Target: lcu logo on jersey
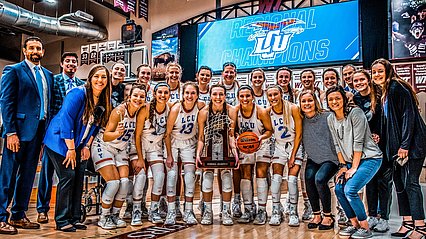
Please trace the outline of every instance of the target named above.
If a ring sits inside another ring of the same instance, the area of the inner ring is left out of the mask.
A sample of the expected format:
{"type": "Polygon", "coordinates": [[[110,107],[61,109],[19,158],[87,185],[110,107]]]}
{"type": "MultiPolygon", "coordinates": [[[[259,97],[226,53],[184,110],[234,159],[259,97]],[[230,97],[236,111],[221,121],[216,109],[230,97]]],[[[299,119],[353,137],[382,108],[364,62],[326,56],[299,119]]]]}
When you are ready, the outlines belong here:
{"type": "Polygon", "coordinates": [[[255,124],[251,122],[240,122],[240,128],[241,128],[243,132],[250,131],[255,128],[255,124]]]}
{"type": "Polygon", "coordinates": [[[226,94],[226,98],[227,102],[231,102],[235,100],[236,99],[236,95],[235,92],[227,92],[226,94]]]}
{"type": "Polygon", "coordinates": [[[181,121],[184,125],[184,123],[192,122],[195,122],[195,117],[197,116],[193,115],[188,115],[190,116],[183,117],[182,116],[181,121]]]}
{"type": "Polygon", "coordinates": [[[257,99],[256,102],[257,105],[266,106],[267,105],[267,101],[264,99],[257,99]]]}
{"type": "Polygon", "coordinates": [[[253,29],[254,33],[249,36],[247,40],[256,42],[254,49],[250,56],[259,56],[263,60],[274,59],[276,54],[285,52],[289,47],[291,38],[296,34],[301,34],[304,30],[305,22],[296,18],[288,18],[276,23],[267,21],[256,22],[244,25],[240,28],[253,29]]]}
{"type": "Polygon", "coordinates": [[[170,96],[170,100],[172,101],[176,101],[179,100],[179,94],[177,91],[176,93],[172,93],[170,96]]]}

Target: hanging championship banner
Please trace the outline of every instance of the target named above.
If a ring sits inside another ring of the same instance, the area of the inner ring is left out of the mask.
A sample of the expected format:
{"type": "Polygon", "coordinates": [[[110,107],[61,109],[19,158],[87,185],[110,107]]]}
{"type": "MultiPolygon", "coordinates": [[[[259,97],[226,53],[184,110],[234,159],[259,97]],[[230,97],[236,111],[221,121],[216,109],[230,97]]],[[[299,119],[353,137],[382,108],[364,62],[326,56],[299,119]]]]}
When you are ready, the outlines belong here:
{"type": "MultiPolygon", "coordinates": [[[[98,44],[98,53],[99,57],[101,56],[101,52],[107,50],[107,42],[102,42],[98,44]]],[[[102,62],[106,62],[106,55],[103,55],[103,57],[102,62]]]]}
{"type": "Polygon", "coordinates": [[[124,12],[135,12],[135,8],[136,4],[135,0],[114,0],[114,7],[117,7],[121,8],[124,12]]]}
{"type": "MultiPolygon", "coordinates": [[[[115,62],[115,53],[108,53],[103,55],[105,55],[105,62],[109,62],[111,61],[115,62]]],[[[117,42],[115,41],[108,41],[107,44],[107,49],[110,50],[115,50],[116,48],[116,46],[117,42]]]]}
{"type": "Polygon", "coordinates": [[[89,63],[89,45],[83,45],[85,46],[81,46],[81,57],[80,55],[81,62],[81,66],[84,65],[88,65],[89,63]]]}
{"type": "Polygon", "coordinates": [[[98,44],[94,43],[96,44],[91,44],[89,45],[90,49],[89,62],[88,64],[90,65],[91,64],[97,64],[98,62],[98,44]]]}
{"type": "Polygon", "coordinates": [[[426,63],[421,63],[419,64],[413,64],[413,68],[414,82],[412,82],[412,84],[416,92],[426,92],[426,63]]]}
{"type": "MultiPolygon", "coordinates": [[[[123,60],[124,62],[125,58],[124,52],[118,51],[119,52],[115,53],[115,62],[117,62],[121,60],[122,62],[123,60]]],[[[124,49],[125,47],[125,46],[121,41],[117,41],[117,48],[115,49],[124,49]]]]}
{"type": "Polygon", "coordinates": [[[148,20],[148,0],[139,0],[139,4],[137,5],[139,5],[138,18],[144,18],[147,22],[148,20]]]}

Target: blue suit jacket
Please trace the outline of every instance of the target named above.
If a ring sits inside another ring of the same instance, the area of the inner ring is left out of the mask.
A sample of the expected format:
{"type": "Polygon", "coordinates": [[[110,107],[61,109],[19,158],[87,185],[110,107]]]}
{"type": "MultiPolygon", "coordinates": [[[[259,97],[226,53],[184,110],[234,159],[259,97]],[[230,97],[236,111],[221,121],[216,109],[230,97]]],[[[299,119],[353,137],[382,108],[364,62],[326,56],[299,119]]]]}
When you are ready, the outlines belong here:
{"type": "MultiPolygon", "coordinates": [[[[4,68],[1,83],[1,111],[3,119],[3,137],[6,137],[6,134],[16,132],[21,141],[30,141],[35,137],[39,121],[41,102],[41,98],[39,94],[36,81],[31,70],[25,61],[13,65],[9,65],[4,68]]],[[[51,94],[53,87],[53,76],[51,72],[42,67],[43,72],[46,79],[48,94],[48,108],[47,112],[49,112],[51,94]]]]}
{"type": "MultiPolygon", "coordinates": [[[[66,94],[66,88],[64,80],[63,73],[61,73],[54,76],[53,90],[51,102],[50,113],[50,118],[53,118],[59,111],[62,106],[64,98],[65,98],[66,94]]],[[[75,78],[75,82],[76,86],[79,86],[85,84],[85,81],[81,80],[76,77],[75,78]]]]}
{"type": "Polygon", "coordinates": [[[74,139],[75,144],[75,148],[85,145],[91,136],[96,134],[99,128],[98,126],[92,125],[88,135],[81,143],[87,125],[84,125],[82,120],[86,99],[86,92],[84,86],[80,86],[69,91],[64,100],[62,107],[56,116],[52,120],[49,125],[44,140],[44,144],[55,152],[65,157],[68,149],[65,142],[65,139],[74,139]]]}

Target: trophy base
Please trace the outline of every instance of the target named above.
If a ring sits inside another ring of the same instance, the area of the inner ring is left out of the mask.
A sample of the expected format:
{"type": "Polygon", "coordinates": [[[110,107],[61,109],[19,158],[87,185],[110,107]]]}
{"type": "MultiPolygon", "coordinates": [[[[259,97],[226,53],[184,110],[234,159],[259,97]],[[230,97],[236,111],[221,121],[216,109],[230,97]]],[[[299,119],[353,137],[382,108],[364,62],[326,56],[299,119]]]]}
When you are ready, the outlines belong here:
{"type": "Polygon", "coordinates": [[[234,157],[224,157],[224,160],[212,160],[212,157],[201,157],[201,166],[198,162],[198,167],[201,168],[206,168],[206,169],[210,168],[215,169],[222,169],[237,168],[237,165],[234,157]]]}

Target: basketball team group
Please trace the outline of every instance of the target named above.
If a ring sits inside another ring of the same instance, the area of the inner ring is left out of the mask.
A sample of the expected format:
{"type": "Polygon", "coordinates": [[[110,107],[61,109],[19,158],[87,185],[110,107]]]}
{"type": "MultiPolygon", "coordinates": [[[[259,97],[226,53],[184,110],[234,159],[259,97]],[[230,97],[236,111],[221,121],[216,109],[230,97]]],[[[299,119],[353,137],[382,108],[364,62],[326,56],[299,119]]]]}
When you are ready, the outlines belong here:
{"type": "Polygon", "coordinates": [[[117,62],[109,69],[102,65],[93,65],[85,81],[76,78],[78,55],[68,51],[61,56],[61,73],[55,76],[39,64],[45,53],[41,39],[30,36],[23,45],[24,61],[4,68],[1,81],[1,109],[5,142],[0,170],[0,234],[18,234],[17,228],[38,229],[41,224],[49,222],[48,212],[54,171],[58,177],[55,208],[56,229],[65,232],[87,229],[87,225],[80,222],[85,169],[93,167],[103,178],[102,205],[98,226],[106,230],[130,226],[140,226],[145,219],[155,224],[174,225],[179,219],[188,224],[212,225],[214,215],[218,215],[223,225],[230,226],[236,223],[279,226],[284,223],[297,228],[303,220],[309,230],[332,230],[340,224],[339,235],[355,238],[370,238],[374,232],[383,233],[389,230],[389,219],[393,184],[396,192],[401,225],[391,236],[417,239],[426,237],[424,200],[419,181],[426,154],[426,126],[420,114],[418,99],[412,87],[399,77],[388,59],[377,59],[371,66],[371,72],[349,65],[343,66],[342,77],[334,68],[324,69],[322,76],[323,90],[315,86],[315,72],[308,68],[299,73],[303,89],[292,89],[292,71],[285,67],[277,69],[274,84],[265,86],[265,71],[259,68],[250,72],[248,85],[240,85],[236,79],[238,68],[233,62],[224,63],[220,83],[211,84],[212,70],[207,66],[200,67],[194,80],[181,83],[182,67],[176,63],[166,65],[164,81],[152,81],[152,69],[148,64],[137,67],[137,83],[125,84],[126,66],[117,62]],[[37,223],[29,221],[26,212],[39,159],[42,163],[38,186],[37,223]],[[220,213],[213,214],[213,187],[220,193],[220,213]],[[204,160],[234,162],[219,169],[207,167],[204,160]],[[202,215],[195,216],[194,193],[201,190],[201,199],[197,205],[202,215]],[[287,196],[281,199],[283,183],[289,190],[287,196]],[[332,195],[337,196],[337,210],[332,209],[332,195]],[[299,187],[301,192],[303,203],[299,203],[299,187]],[[150,200],[146,200],[149,187],[150,200]]]}

